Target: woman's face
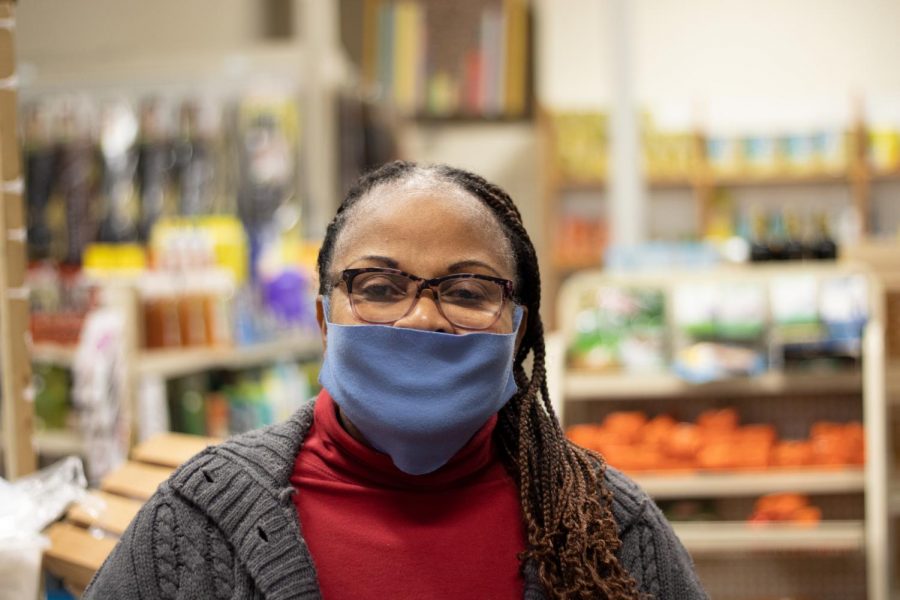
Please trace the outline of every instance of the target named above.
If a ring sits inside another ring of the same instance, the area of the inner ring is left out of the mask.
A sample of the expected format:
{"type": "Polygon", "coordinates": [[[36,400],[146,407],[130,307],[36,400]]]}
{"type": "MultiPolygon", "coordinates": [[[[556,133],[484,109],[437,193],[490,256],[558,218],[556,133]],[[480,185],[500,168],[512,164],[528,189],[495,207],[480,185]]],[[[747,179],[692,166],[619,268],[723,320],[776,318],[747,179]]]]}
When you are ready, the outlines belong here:
{"type": "MultiPolygon", "coordinates": [[[[337,240],[330,276],[337,279],[343,270],[351,268],[382,267],[397,269],[428,279],[456,273],[473,273],[514,280],[515,274],[512,250],[493,214],[476,198],[452,185],[432,182],[408,182],[378,187],[358,204],[337,240]]],[[[432,294],[426,290],[408,314],[392,325],[398,327],[462,334],[472,331],[457,327],[441,314],[432,294]]],[[[352,311],[345,285],[337,285],[331,295],[331,322],[341,324],[361,324],[352,311]]],[[[507,300],[500,316],[486,332],[511,333],[513,326],[513,304],[507,300]]],[[[320,297],[317,310],[324,343],[327,326],[324,320],[320,297]]],[[[527,319],[523,318],[517,337],[521,341],[527,319]]]]}

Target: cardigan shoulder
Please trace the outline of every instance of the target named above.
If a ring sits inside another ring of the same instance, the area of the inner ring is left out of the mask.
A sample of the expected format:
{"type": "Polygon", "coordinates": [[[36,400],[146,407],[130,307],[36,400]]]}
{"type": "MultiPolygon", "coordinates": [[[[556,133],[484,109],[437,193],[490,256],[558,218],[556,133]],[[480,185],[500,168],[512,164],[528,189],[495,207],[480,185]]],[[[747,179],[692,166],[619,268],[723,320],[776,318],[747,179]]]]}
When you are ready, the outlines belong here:
{"type": "Polygon", "coordinates": [[[656,504],[636,483],[618,470],[607,466],[605,472],[605,481],[612,494],[614,517],[617,523],[621,545],[617,553],[622,565],[637,581],[642,592],[660,600],[704,600],[708,598],[696,574],[691,557],[656,504]]]}

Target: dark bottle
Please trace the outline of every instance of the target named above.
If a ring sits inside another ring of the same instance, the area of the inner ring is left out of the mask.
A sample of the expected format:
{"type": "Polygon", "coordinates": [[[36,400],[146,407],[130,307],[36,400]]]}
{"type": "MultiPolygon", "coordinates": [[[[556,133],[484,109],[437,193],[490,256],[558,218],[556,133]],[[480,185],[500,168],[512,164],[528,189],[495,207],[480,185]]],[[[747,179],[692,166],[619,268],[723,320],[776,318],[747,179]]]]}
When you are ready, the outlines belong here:
{"type": "Polygon", "coordinates": [[[215,153],[209,127],[203,127],[201,121],[201,107],[190,101],[186,101],[181,107],[178,139],[174,142],[174,175],[180,207],[180,215],[200,215],[214,213],[215,153]]]}
{"type": "Polygon", "coordinates": [[[771,260],[780,261],[788,259],[787,250],[787,245],[788,241],[784,217],[780,211],[775,211],[770,218],[770,223],[768,241],[768,247],[771,254],[771,260]]]}
{"type": "Polygon", "coordinates": [[[102,157],[101,195],[103,200],[103,214],[99,225],[98,240],[107,243],[124,243],[137,241],[139,236],[139,205],[134,182],[137,159],[135,145],[137,133],[137,120],[131,107],[124,103],[117,102],[104,107],[101,124],[100,139],[100,146],[102,157]]]}
{"type": "Polygon", "coordinates": [[[766,217],[762,212],[756,212],[752,218],[752,238],[750,244],[750,262],[764,262],[772,260],[771,253],[767,241],[767,235],[768,225],[766,217]]]}
{"type": "Polygon", "coordinates": [[[79,264],[85,247],[96,240],[98,228],[96,198],[96,167],[97,161],[95,144],[92,135],[91,118],[86,105],[67,104],[63,108],[60,127],[62,136],[58,153],[57,172],[56,178],[65,214],[66,245],[63,261],[72,264],[79,264]]]}
{"type": "Polygon", "coordinates": [[[831,236],[827,217],[824,212],[820,212],[815,215],[814,224],[815,234],[812,242],[810,246],[812,251],[812,257],[818,260],[833,260],[837,258],[837,245],[831,236]]]}
{"type": "Polygon", "coordinates": [[[173,200],[171,191],[172,175],[175,159],[169,134],[167,130],[163,108],[158,100],[149,99],[141,106],[140,117],[140,138],[137,148],[137,159],[136,178],[140,204],[140,222],[139,231],[142,242],[148,240],[153,226],[160,217],[167,214],[174,214],[173,200]]]}
{"type": "MultiPolygon", "coordinates": [[[[47,108],[40,104],[33,104],[24,109],[24,163],[25,191],[28,220],[28,250],[30,260],[41,260],[51,258],[53,254],[52,247],[54,236],[54,207],[58,216],[55,220],[61,225],[63,212],[53,205],[61,203],[61,198],[53,196],[56,172],[57,152],[50,134],[52,126],[47,108]]],[[[61,241],[64,237],[63,232],[57,232],[57,238],[61,241]]]]}
{"type": "Polygon", "coordinates": [[[786,260],[802,260],[806,254],[806,248],[803,242],[799,219],[795,213],[792,211],[786,213],[785,219],[786,241],[784,247],[784,252],[786,260]]]}

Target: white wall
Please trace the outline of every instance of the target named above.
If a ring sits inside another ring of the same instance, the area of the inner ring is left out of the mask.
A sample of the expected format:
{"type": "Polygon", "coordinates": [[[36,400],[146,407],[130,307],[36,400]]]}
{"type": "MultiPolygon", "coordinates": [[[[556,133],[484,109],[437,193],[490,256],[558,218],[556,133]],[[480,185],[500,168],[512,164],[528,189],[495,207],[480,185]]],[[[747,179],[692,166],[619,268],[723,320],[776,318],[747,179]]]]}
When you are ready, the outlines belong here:
{"type": "MultiPolygon", "coordinates": [[[[635,86],[641,102],[647,107],[686,107],[691,118],[724,112],[775,114],[779,111],[797,113],[797,106],[824,103],[823,112],[848,111],[853,97],[900,96],[900,69],[896,67],[900,51],[900,1],[887,0],[634,0],[635,4],[635,86]]],[[[563,107],[606,107],[610,98],[610,59],[606,32],[610,26],[609,3],[604,0],[535,0],[539,19],[538,52],[539,98],[548,105],[563,107]]]]}
{"type": "Polygon", "coordinates": [[[258,0],[27,0],[17,4],[17,48],[20,59],[41,63],[60,61],[76,63],[83,60],[99,60],[123,55],[132,56],[176,53],[199,49],[223,49],[250,42],[262,34],[262,12],[258,0]]]}

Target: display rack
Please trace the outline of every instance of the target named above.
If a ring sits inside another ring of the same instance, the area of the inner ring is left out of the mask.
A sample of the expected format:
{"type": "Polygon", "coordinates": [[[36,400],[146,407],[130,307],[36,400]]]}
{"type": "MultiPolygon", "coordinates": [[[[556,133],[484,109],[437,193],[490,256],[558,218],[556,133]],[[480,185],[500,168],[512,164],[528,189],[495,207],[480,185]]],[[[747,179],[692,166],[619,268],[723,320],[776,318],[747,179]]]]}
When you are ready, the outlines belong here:
{"type": "MultiPolygon", "coordinates": [[[[718,190],[757,188],[771,192],[777,188],[844,188],[863,236],[870,235],[875,221],[872,207],[874,183],[899,180],[900,172],[877,170],[867,158],[868,124],[860,117],[852,123],[847,134],[847,154],[844,168],[818,172],[716,173],[708,153],[708,133],[698,128],[687,132],[695,149],[692,165],[680,176],[645,175],[645,186],[652,191],[683,191],[691,201],[687,205],[694,214],[693,237],[700,240],[708,231],[714,214],[714,199],[718,190]]],[[[564,203],[576,196],[591,199],[580,204],[590,204],[598,215],[602,215],[603,196],[609,190],[606,175],[574,178],[561,166],[556,124],[552,108],[544,106],[537,109],[538,139],[542,169],[541,178],[542,215],[545,241],[542,262],[545,289],[549,292],[547,306],[551,324],[557,313],[553,305],[557,293],[566,277],[578,271],[602,267],[606,240],[592,244],[592,255],[583,257],[564,257],[557,254],[558,243],[566,236],[560,231],[564,203]]],[[[586,150],[602,156],[605,152],[598,139],[586,150]]]]}
{"type": "MultiPolygon", "coordinates": [[[[117,281],[101,286],[102,303],[124,314],[126,340],[123,367],[126,374],[126,391],[123,399],[132,417],[132,439],[135,443],[142,437],[137,402],[139,386],[145,378],[171,379],[191,374],[217,370],[239,370],[269,365],[282,361],[319,359],[322,351],[322,341],[310,332],[294,332],[272,340],[246,345],[211,347],[194,347],[160,350],[141,349],[137,325],[141,321],[139,292],[131,281],[117,281]]],[[[38,433],[35,438],[38,452],[51,455],[83,452],[84,443],[78,433],[70,431],[47,431],[38,433]]],[[[35,344],[32,349],[32,360],[72,369],[77,349],[55,344],[35,344]]]]}
{"type": "MultiPolygon", "coordinates": [[[[888,476],[889,470],[884,343],[884,306],[881,282],[864,267],[856,265],[774,265],[735,267],[680,272],[619,274],[594,271],[574,274],[563,286],[557,309],[560,336],[548,345],[549,382],[563,426],[575,425],[589,413],[593,420],[613,410],[638,410],[639,406],[659,407],[674,402],[683,409],[693,402],[707,406],[725,399],[734,406],[752,406],[768,415],[799,410],[791,405],[804,399],[821,398],[818,402],[806,399],[802,411],[815,411],[818,406],[856,408],[865,426],[866,462],[864,468],[773,468],[765,471],[701,472],[636,472],[633,478],[657,501],[706,498],[712,501],[746,503],[764,494],[780,492],[804,493],[841,505],[849,498],[863,508],[864,519],[842,517],[839,510],[834,518],[803,526],[775,524],[762,527],[744,522],[723,521],[675,522],[674,528],[696,559],[702,579],[705,574],[723,586],[727,576],[726,557],[752,551],[753,560],[765,561],[768,553],[793,552],[790,560],[802,565],[839,554],[864,557],[865,577],[855,584],[865,586],[871,600],[887,600],[890,596],[888,505],[888,476]],[[565,351],[574,335],[576,311],[583,292],[605,286],[660,289],[667,299],[677,285],[692,282],[767,282],[773,278],[800,274],[818,277],[858,275],[866,278],[870,307],[863,337],[862,365],[860,370],[801,374],[768,372],[758,377],[731,379],[703,385],[689,384],[670,374],[633,374],[588,372],[567,366],[565,351]],[[705,560],[715,561],[708,571],[704,571],[705,560]]],[[[798,581],[787,578],[778,581],[803,595],[802,585],[814,586],[809,574],[815,567],[803,566],[798,581]]],[[[899,493],[895,487],[891,496],[895,501],[899,493]]]]}

